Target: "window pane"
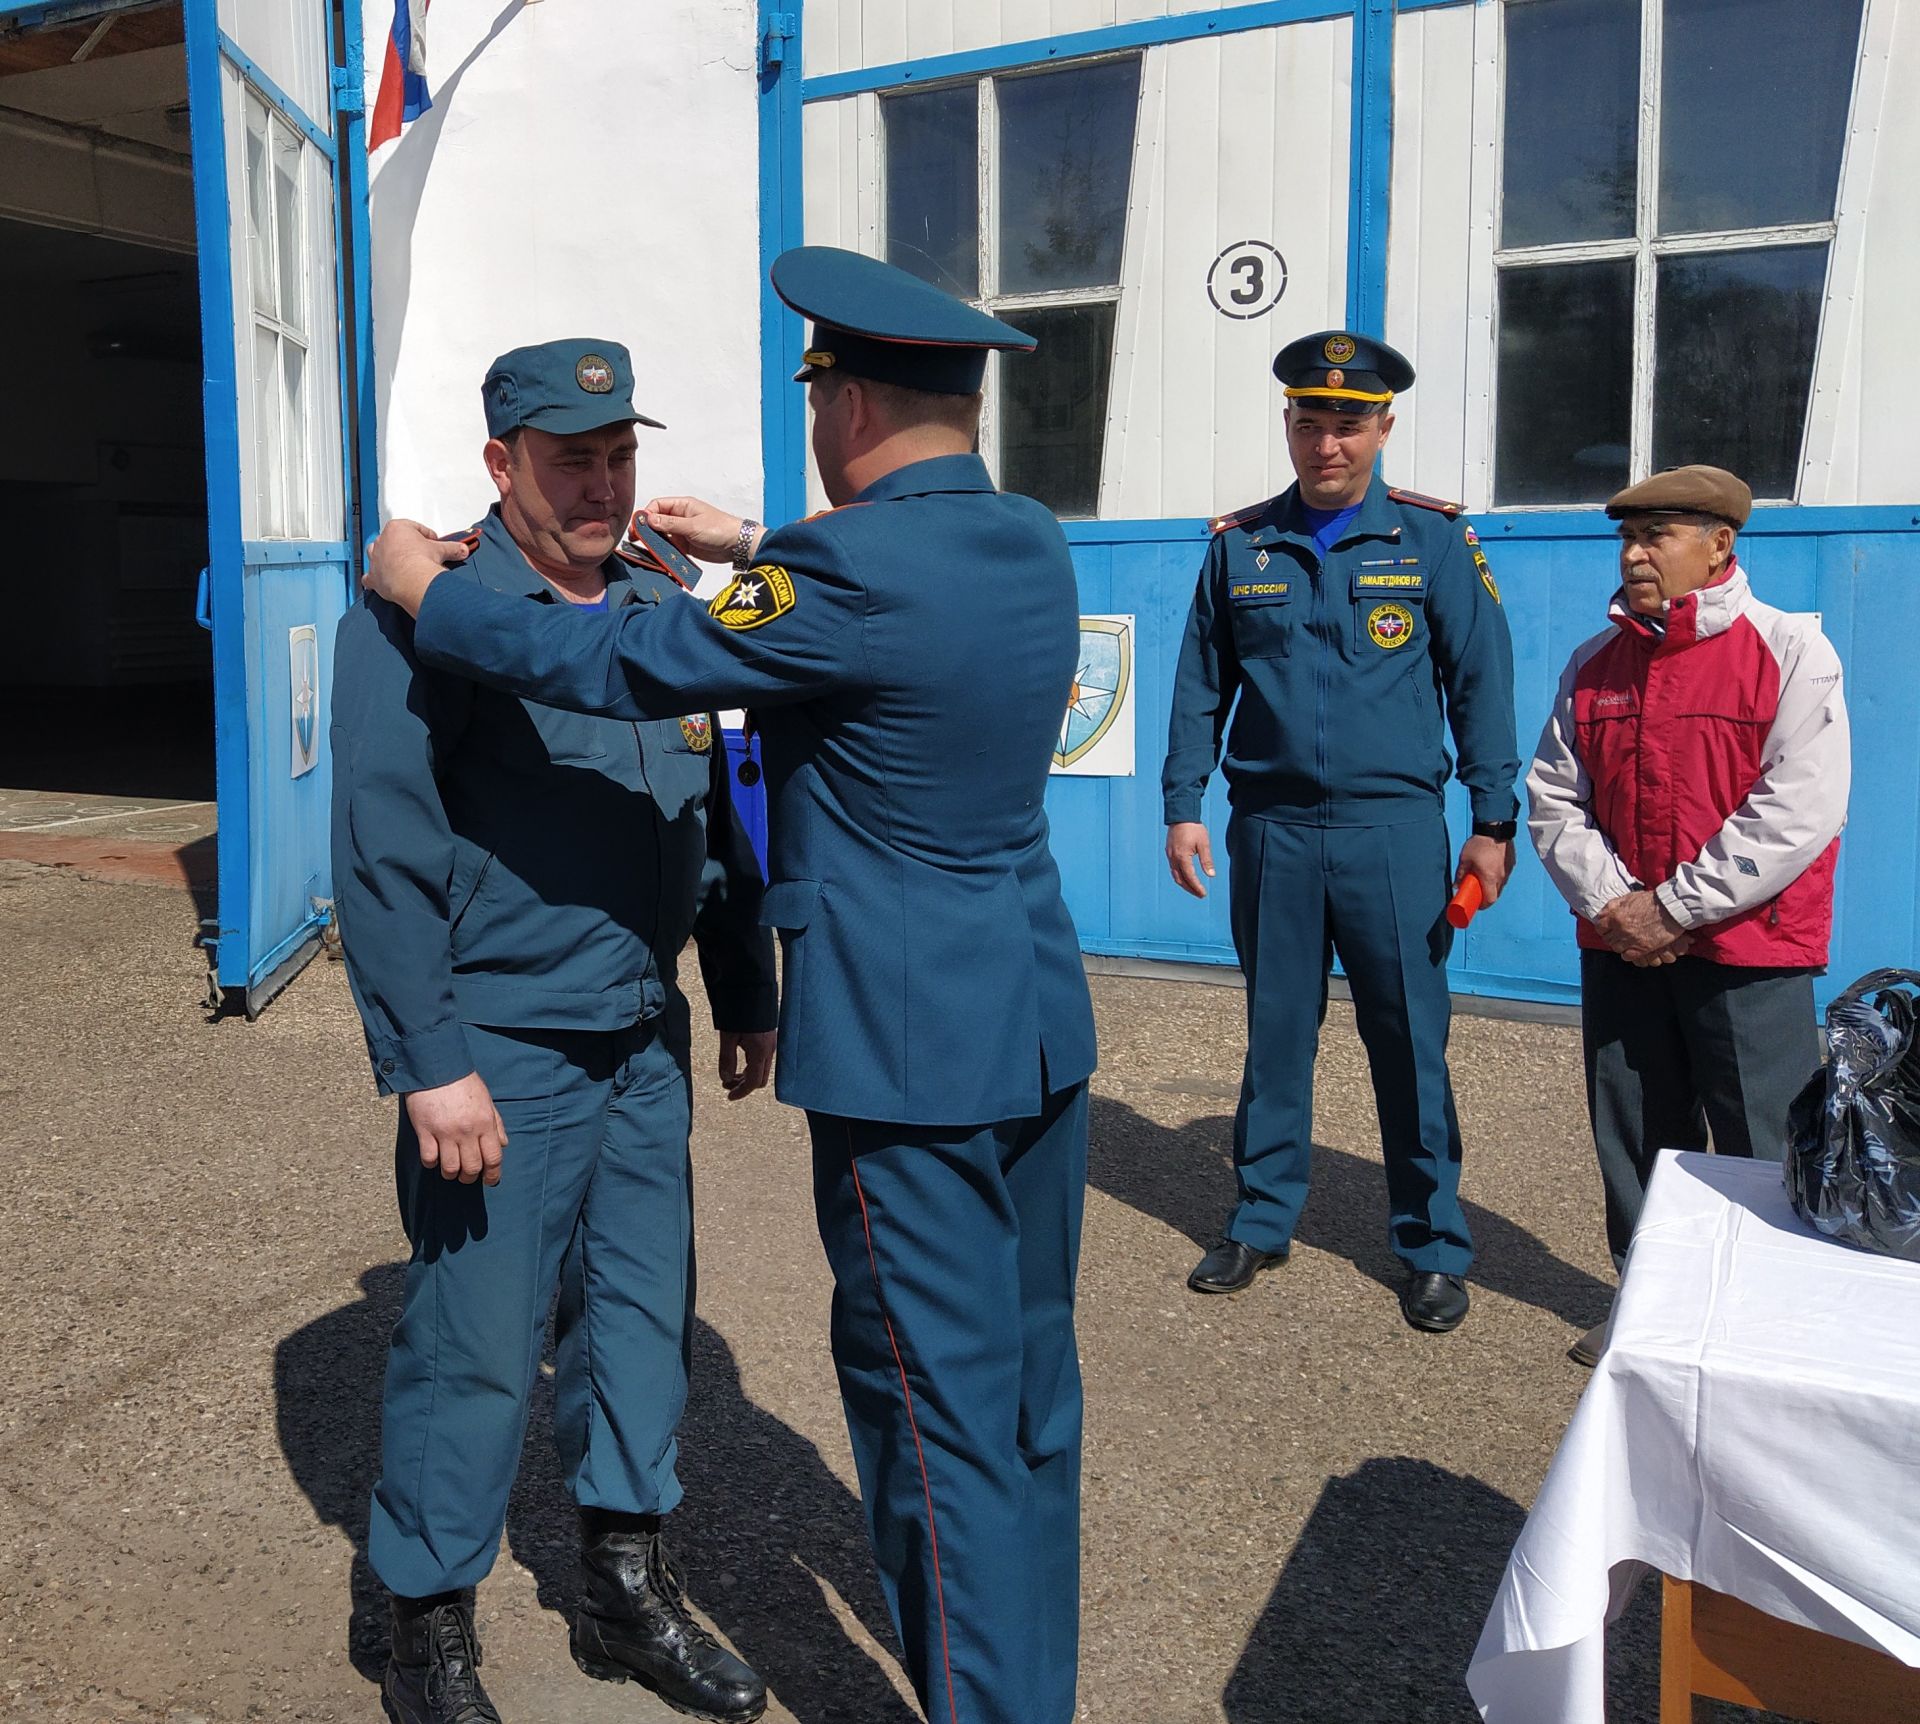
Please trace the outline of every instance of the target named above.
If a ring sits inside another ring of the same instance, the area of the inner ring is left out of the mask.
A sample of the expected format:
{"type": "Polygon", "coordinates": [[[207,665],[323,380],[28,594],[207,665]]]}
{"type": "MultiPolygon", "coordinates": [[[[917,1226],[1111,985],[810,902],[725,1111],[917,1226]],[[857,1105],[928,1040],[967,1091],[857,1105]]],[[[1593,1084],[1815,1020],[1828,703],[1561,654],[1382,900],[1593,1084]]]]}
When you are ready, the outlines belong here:
{"type": "Polygon", "coordinates": [[[970,84],[887,98],[882,105],[885,144],[886,260],[957,296],[970,298],[978,296],[978,85],[970,84]]]}
{"type": "Polygon", "coordinates": [[[1688,463],[1718,464],[1742,476],[1757,495],[1789,499],[1796,489],[1826,269],[1827,246],[1813,245],[1662,259],[1658,266],[1656,306],[1657,333],[1652,464],[1655,470],[1688,463]]]}
{"type": "Polygon", "coordinates": [[[280,413],[282,393],[278,336],[270,329],[256,326],[254,336],[255,469],[253,475],[257,511],[257,536],[264,538],[285,536],[285,472],[280,413]]]}
{"type": "Polygon", "coordinates": [[[299,181],[302,141],[278,122],[273,127],[273,181],[279,286],[279,316],[294,330],[304,330],[303,300],[305,287],[304,244],[299,181]]]}
{"type": "Polygon", "coordinates": [[[249,93],[245,104],[246,130],[245,148],[248,237],[252,302],[254,309],[272,314],[276,304],[274,274],[271,177],[268,161],[268,116],[264,105],[249,93]]]}
{"type": "Polygon", "coordinates": [[[1000,149],[998,292],[1017,293],[1109,285],[1119,282],[1138,99],[1139,61],[1132,58],[997,82],[1000,149]]]}
{"type": "Polygon", "coordinates": [[[289,537],[306,537],[309,531],[308,506],[309,480],[306,437],[307,400],[304,386],[307,354],[294,340],[283,338],[280,344],[284,363],[285,465],[285,484],[287,504],[287,532],[289,537]]]}
{"type": "Polygon", "coordinates": [[[1501,271],[1499,279],[1499,343],[1495,491],[1498,504],[1565,504],[1603,500],[1628,482],[1630,458],[1634,269],[1631,259],[1501,271]]]}
{"type": "Polygon", "coordinates": [[[1832,219],[1859,38],[1862,0],[1665,0],[1661,126],[1660,228],[1665,234],[1716,231],[1789,222],[1832,219]]]}
{"type": "Polygon", "coordinates": [[[1505,10],[1505,78],[1502,243],[1506,247],[1627,237],[1634,234],[1640,69],[1640,0],[1514,0],[1505,10]]]}
{"type": "Polygon", "coordinates": [[[1012,312],[1009,320],[1040,343],[1033,355],[1006,354],[999,359],[1000,483],[1003,489],[1035,497],[1061,516],[1087,518],[1097,512],[1116,306],[1108,302],[1012,312]]]}

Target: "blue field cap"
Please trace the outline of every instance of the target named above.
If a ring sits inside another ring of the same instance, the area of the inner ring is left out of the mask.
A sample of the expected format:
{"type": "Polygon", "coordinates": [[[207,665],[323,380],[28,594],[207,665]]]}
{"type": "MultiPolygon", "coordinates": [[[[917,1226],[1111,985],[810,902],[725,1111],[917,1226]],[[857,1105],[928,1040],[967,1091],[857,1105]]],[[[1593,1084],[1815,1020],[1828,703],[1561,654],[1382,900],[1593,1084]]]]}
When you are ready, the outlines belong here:
{"type": "Polygon", "coordinates": [[[635,423],[663,429],[661,422],[638,412],[633,405],[633,372],[628,348],[614,341],[568,339],[517,348],[495,359],[482,386],[488,436],[496,438],[524,425],[557,435],[587,431],[618,423],[635,423]]]}
{"type": "Polygon", "coordinates": [[[814,321],[803,363],[794,380],[804,382],[832,370],[934,393],[969,395],[981,389],[990,350],[1031,352],[1037,340],[896,267],[864,255],[833,247],[805,246],[783,252],[771,266],[772,286],[786,305],[814,321]]]}
{"type": "Polygon", "coordinates": [[[1271,367],[1289,399],[1309,401],[1315,407],[1339,412],[1364,413],[1390,402],[1394,394],[1413,385],[1414,367],[1399,352],[1383,343],[1350,331],[1328,330],[1302,337],[1282,348],[1271,367]]]}

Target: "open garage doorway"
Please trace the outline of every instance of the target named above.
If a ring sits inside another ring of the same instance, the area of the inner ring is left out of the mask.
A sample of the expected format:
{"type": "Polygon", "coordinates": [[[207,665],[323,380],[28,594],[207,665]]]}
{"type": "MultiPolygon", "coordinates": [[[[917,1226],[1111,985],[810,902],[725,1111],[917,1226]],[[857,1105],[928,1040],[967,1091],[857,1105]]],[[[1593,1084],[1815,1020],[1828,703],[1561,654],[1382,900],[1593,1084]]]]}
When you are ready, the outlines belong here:
{"type": "Polygon", "coordinates": [[[8,526],[0,573],[7,627],[0,631],[0,829],[62,836],[205,842],[210,870],[215,791],[211,637],[196,620],[196,587],[208,554],[200,319],[182,8],[168,3],[0,32],[0,316],[9,335],[0,441],[0,507],[8,526]]]}

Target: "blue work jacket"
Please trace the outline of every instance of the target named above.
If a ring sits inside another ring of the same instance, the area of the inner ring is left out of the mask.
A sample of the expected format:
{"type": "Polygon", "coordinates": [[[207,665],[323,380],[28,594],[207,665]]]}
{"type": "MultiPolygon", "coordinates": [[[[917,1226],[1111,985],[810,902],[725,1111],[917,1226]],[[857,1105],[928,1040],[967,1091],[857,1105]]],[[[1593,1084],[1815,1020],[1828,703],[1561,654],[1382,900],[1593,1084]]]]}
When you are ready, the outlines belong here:
{"type": "Polygon", "coordinates": [[[1165,822],[1200,821],[1206,779],[1221,762],[1236,813],[1306,824],[1387,826],[1433,815],[1454,767],[1445,736],[1450,724],[1474,820],[1509,821],[1518,816],[1514,785],[1518,772],[1511,641],[1497,587],[1472,527],[1439,508],[1398,498],[1376,475],[1355,516],[1322,560],[1300,505],[1298,487],[1218,523],[1202,566],[1178,661],[1162,784],[1165,822]]]}
{"type": "MultiPolygon", "coordinates": [[[[772,1029],[776,1013],[772,939],[759,924],[764,882],[733,809],[721,733],[711,712],[639,722],[571,713],[495,691],[420,662],[407,617],[372,598],[345,614],[338,631],[332,701],[334,898],[350,979],[382,1091],[406,1092],[451,1082],[474,1070],[462,1026],[615,1030],[663,1011],[689,934],[695,938],[716,1027],[739,1032],[772,1029]]],[[[513,543],[496,511],[481,526],[473,552],[448,583],[510,598],[517,619],[563,613],[611,640],[617,617],[665,611],[706,614],[664,573],[608,559],[608,612],[584,611],[559,599],[513,543]]]]}
{"type": "Polygon", "coordinates": [[[1095,1063],[1093,1016],[1076,934],[1063,901],[1043,807],[1049,768],[1078,659],[1078,598],[1069,551],[1059,526],[1038,502],[996,492],[981,460],[968,454],[914,462],[878,480],[847,507],[768,533],[747,583],[712,606],[627,607],[608,629],[562,605],[541,610],[472,582],[436,580],[419,615],[415,645],[425,661],[509,690],[582,711],[639,718],[701,705],[751,705],[760,721],[769,805],[769,877],[764,916],[782,932],[785,957],[777,1094],[812,1111],[908,1124],[975,1124],[1039,1114],[1043,1096],[1085,1080],[1095,1063]]]}

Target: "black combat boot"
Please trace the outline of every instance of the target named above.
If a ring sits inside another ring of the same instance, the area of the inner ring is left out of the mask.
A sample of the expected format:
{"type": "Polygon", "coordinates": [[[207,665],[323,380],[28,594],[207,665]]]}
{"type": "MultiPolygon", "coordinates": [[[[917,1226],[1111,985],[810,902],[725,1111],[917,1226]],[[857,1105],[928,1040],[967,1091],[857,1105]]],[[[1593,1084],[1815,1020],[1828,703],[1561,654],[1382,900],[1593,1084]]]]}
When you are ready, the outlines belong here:
{"type": "Polygon", "coordinates": [[[679,1579],[660,1535],[660,1517],[581,1509],[584,1595],[572,1628],[571,1651],[578,1666],[591,1677],[618,1682],[635,1679],[676,1710],[719,1724],[749,1724],[765,1712],[766,1687],[754,1672],[707,1634],[689,1614],[679,1579]]]}
{"type": "Polygon", "coordinates": [[[472,1590],[423,1599],[392,1598],[391,1654],[381,1689],[384,1708],[392,1724],[502,1724],[476,1673],[483,1658],[474,1625],[472,1590]]]}

